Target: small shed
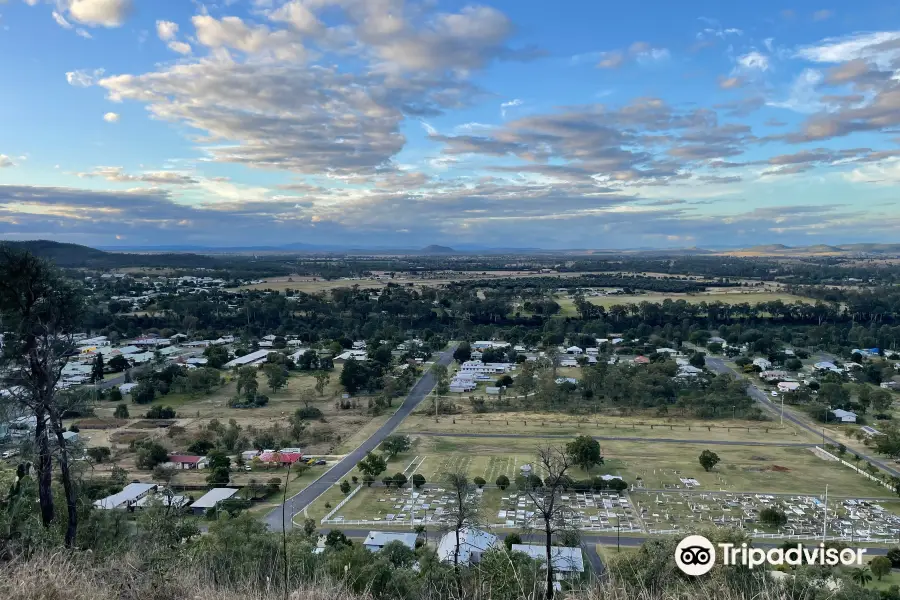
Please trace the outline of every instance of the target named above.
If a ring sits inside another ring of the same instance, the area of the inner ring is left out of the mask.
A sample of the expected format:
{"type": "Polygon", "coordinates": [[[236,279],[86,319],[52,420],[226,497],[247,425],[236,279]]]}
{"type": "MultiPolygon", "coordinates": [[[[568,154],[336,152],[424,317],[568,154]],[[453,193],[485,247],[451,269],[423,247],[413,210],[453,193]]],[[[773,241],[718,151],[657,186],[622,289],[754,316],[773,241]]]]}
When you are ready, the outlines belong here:
{"type": "Polygon", "coordinates": [[[237,493],[238,489],[234,488],[214,488],[192,504],[190,507],[194,515],[204,515],[208,509],[215,508],[221,501],[229,499],[237,493]]]}

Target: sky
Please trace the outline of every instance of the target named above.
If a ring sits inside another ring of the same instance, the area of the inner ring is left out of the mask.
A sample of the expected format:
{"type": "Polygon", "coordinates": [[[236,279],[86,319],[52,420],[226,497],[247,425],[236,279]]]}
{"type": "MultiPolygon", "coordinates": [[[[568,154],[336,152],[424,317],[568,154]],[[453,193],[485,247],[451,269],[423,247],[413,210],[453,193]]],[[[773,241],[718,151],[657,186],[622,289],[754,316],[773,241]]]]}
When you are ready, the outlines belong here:
{"type": "Polygon", "coordinates": [[[823,0],[724,2],[713,0],[627,2],[498,0],[484,4],[437,0],[0,0],[0,239],[48,239],[103,247],[160,245],[235,246],[302,244],[413,248],[431,244],[547,249],[839,244],[900,241],[900,3],[889,0],[829,4],[823,0]]]}

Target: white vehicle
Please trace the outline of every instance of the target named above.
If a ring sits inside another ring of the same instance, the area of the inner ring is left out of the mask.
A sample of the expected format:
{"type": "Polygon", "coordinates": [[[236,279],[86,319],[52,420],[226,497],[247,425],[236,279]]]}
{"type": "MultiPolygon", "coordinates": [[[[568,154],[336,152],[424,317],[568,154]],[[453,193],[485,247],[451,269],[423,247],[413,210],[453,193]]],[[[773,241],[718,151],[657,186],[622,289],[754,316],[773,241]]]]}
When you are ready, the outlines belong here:
{"type": "Polygon", "coordinates": [[[776,397],[778,397],[778,392],[774,390],[771,392],[771,396],[776,397]]]}
{"type": "Polygon", "coordinates": [[[6,451],[1,455],[3,459],[8,459],[18,455],[20,451],[16,450],[8,450],[10,451],[6,451]]]}

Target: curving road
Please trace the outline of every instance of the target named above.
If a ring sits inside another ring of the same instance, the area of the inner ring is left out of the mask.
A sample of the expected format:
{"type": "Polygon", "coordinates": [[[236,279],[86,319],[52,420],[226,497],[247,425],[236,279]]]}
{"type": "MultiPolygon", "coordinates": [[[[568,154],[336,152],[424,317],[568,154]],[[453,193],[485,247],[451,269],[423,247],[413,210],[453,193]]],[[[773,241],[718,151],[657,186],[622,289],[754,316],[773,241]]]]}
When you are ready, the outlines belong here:
{"type": "MultiPolygon", "coordinates": [[[[400,408],[391,416],[389,420],[359,446],[308,486],[283,504],[269,512],[262,521],[273,531],[282,531],[282,523],[289,530],[292,526],[292,517],[310,504],[330,487],[341,481],[365,456],[369,452],[375,450],[425,398],[432,390],[437,382],[429,369],[419,380],[410,391],[400,408]]],[[[452,345],[444,351],[441,352],[435,362],[444,365],[450,365],[456,346],[452,345]]]]}
{"type": "MultiPolygon", "coordinates": [[[[747,393],[765,408],[777,416],[781,415],[781,407],[772,402],[769,396],[741,373],[725,364],[724,359],[706,356],[706,367],[717,373],[726,373],[748,382],[747,393]]],[[[793,414],[789,409],[784,408],[784,419],[822,439],[824,443],[839,446],[839,442],[825,435],[824,430],[817,430],[793,414]]],[[[859,456],[873,465],[895,477],[900,477],[900,471],[872,456],[863,453],[854,448],[848,448],[849,451],[859,456]]]]}

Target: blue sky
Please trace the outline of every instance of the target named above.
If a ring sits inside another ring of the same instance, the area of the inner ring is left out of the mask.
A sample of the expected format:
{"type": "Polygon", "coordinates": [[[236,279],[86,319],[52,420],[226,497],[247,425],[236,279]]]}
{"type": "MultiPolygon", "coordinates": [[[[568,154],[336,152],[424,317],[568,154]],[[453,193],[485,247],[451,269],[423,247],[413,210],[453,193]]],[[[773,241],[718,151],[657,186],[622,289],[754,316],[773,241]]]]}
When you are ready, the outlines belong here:
{"type": "Polygon", "coordinates": [[[586,1],[473,3],[436,0],[221,0],[215,4],[174,0],[0,0],[0,70],[7,84],[0,96],[0,238],[42,238],[104,246],[191,244],[219,246],[301,243],[415,247],[431,244],[561,248],[613,248],[899,241],[900,207],[895,191],[900,180],[900,7],[895,2],[863,0],[847,5],[807,2],[723,3],[719,1],[624,3],[586,1]]]}

